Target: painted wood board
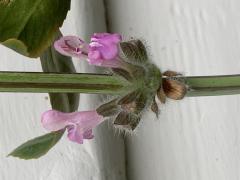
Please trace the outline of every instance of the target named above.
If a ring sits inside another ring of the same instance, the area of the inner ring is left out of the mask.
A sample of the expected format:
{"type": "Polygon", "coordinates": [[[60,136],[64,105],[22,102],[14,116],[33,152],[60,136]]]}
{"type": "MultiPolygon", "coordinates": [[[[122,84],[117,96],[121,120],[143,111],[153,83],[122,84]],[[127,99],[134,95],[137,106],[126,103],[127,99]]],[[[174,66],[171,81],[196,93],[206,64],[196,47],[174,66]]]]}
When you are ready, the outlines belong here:
{"type": "MultiPolygon", "coordinates": [[[[129,180],[229,180],[240,180],[240,95],[234,96],[187,98],[179,102],[169,100],[166,104],[160,106],[161,114],[158,120],[152,112],[146,112],[140,126],[135,133],[127,137],[127,172],[129,180]]],[[[148,47],[151,59],[160,67],[162,71],[173,70],[183,73],[185,75],[200,75],[239,74],[240,70],[240,2],[236,0],[158,0],[151,0],[147,1],[143,0],[107,0],[108,27],[111,32],[118,32],[122,34],[126,40],[132,37],[143,39],[148,47]]]]}

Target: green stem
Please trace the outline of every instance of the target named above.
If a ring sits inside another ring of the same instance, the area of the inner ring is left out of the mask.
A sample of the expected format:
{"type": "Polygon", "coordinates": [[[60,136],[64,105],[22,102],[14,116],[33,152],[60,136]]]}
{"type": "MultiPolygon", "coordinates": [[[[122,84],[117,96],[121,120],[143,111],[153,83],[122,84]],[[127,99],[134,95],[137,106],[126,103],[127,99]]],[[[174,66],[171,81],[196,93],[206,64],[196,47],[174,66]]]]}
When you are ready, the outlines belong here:
{"type": "Polygon", "coordinates": [[[240,94],[240,75],[224,75],[222,76],[203,76],[183,77],[185,81],[185,82],[189,87],[189,89],[186,95],[187,96],[191,97],[200,96],[212,96],[227,95],[240,94]]]}
{"type": "MultiPolygon", "coordinates": [[[[102,94],[115,94],[117,95],[128,92],[133,88],[131,84],[127,81],[120,77],[102,74],[71,74],[51,73],[29,72],[0,72],[0,92],[25,92],[48,93],[79,93],[102,94]]],[[[226,75],[224,76],[195,76],[183,77],[184,81],[188,86],[188,91],[186,96],[190,97],[201,96],[212,96],[227,95],[240,94],[240,75],[226,75]]]]}
{"type": "Polygon", "coordinates": [[[29,72],[0,72],[0,92],[28,92],[47,93],[51,92],[52,93],[81,93],[104,94],[121,94],[129,90],[130,84],[122,78],[115,76],[99,74],[69,74],[51,73],[29,72]]]}

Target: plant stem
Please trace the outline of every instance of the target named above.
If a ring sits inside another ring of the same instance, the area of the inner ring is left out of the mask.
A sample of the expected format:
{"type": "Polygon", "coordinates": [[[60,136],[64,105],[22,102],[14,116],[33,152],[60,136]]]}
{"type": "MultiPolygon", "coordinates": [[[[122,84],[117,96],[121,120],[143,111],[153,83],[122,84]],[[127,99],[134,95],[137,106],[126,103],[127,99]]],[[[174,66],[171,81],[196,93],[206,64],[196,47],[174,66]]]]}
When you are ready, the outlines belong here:
{"type": "MultiPolygon", "coordinates": [[[[129,91],[133,88],[131,84],[127,81],[121,77],[103,74],[86,74],[81,73],[71,74],[51,73],[29,72],[0,72],[0,92],[18,92],[53,93],[79,93],[102,94],[114,94],[118,95],[129,91]]],[[[227,95],[240,94],[240,75],[225,75],[221,76],[196,76],[180,77],[188,86],[188,91],[186,96],[190,97],[201,96],[212,96],[227,95]]]]}
{"type": "Polygon", "coordinates": [[[201,96],[212,96],[227,95],[240,94],[240,75],[223,75],[221,76],[201,76],[183,77],[183,78],[185,82],[189,87],[188,91],[186,95],[186,96],[190,97],[201,96]]]}
{"type": "Polygon", "coordinates": [[[25,92],[48,93],[81,93],[104,94],[121,94],[129,90],[131,84],[122,78],[121,77],[101,74],[71,74],[51,73],[29,72],[0,72],[0,92],[25,92]]]}

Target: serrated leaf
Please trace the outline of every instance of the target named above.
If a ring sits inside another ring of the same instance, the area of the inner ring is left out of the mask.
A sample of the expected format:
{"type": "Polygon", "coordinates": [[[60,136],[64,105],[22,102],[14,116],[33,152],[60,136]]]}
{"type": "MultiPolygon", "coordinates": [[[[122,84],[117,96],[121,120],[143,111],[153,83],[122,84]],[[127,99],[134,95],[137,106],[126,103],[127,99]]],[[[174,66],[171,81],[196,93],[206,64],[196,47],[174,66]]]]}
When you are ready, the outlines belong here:
{"type": "Polygon", "coordinates": [[[18,158],[27,160],[30,159],[36,159],[46,154],[59,140],[62,136],[64,132],[63,130],[61,131],[53,132],[36,138],[28,141],[17,148],[8,155],[9,156],[18,157],[18,158]]]}
{"type": "Polygon", "coordinates": [[[23,55],[31,57],[39,57],[44,50],[49,46],[54,38],[56,32],[62,24],[66,17],[67,13],[70,8],[71,0],[14,0],[8,1],[4,0],[0,0],[0,42],[4,45],[14,50],[23,55]]]}
{"type": "MultiPolygon", "coordinates": [[[[61,138],[64,132],[65,131],[59,131],[57,132],[53,132],[36,138],[26,142],[14,150],[9,156],[13,156],[22,159],[36,159],[46,154],[61,138]]],[[[71,58],[63,56],[56,51],[52,45],[42,54],[41,59],[42,67],[44,72],[59,72],[72,73],[76,72],[73,64],[71,58]]],[[[52,107],[54,109],[65,112],[70,112],[74,111],[78,109],[79,101],[79,94],[69,93],[51,93],[49,94],[52,107]]],[[[56,39],[57,39],[62,35],[58,32],[56,39]]]]}

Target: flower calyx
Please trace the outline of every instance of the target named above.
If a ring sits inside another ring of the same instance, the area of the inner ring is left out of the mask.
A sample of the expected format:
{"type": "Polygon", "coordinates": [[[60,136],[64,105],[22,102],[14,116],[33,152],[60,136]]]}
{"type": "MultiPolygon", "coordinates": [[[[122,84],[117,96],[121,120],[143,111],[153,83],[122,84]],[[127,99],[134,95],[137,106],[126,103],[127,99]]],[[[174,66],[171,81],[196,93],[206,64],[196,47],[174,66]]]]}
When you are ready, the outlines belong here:
{"type": "Polygon", "coordinates": [[[167,71],[163,73],[162,85],[158,90],[157,95],[160,101],[164,103],[165,103],[166,96],[167,97],[174,100],[180,100],[184,98],[187,92],[187,87],[185,83],[183,77],[182,79],[182,74],[172,71],[167,71]]]}

